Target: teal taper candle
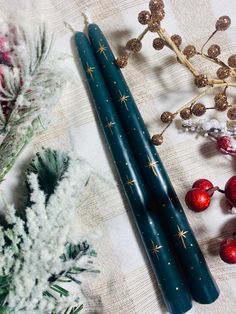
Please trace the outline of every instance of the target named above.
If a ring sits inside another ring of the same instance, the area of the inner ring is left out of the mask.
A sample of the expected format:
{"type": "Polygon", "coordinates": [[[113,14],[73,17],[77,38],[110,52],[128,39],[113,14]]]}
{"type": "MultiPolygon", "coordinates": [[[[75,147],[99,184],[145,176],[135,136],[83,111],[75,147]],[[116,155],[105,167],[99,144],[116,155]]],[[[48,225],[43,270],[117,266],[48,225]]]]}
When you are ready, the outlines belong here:
{"type": "Polygon", "coordinates": [[[172,242],[175,246],[175,249],[189,284],[190,289],[193,297],[197,302],[205,304],[212,303],[217,299],[219,292],[217,285],[212,277],[199,246],[188,222],[182,207],[174,190],[160,158],[151,142],[149,133],[142,118],[120,69],[116,65],[115,58],[104,35],[96,24],[89,24],[88,29],[89,37],[99,64],[113,100],[129,141],[131,145],[143,176],[156,197],[156,203],[158,207],[157,215],[162,222],[172,242]]]}
{"type": "Polygon", "coordinates": [[[87,39],[83,33],[77,32],[75,36],[76,47],[81,61],[94,102],[94,106],[100,121],[100,125],[102,129],[117,169],[136,222],[141,238],[155,274],[158,280],[165,302],[170,313],[179,314],[186,312],[191,308],[191,301],[182,276],[162,228],[155,214],[155,208],[151,198],[145,187],[125,134],[104,81],[91,47],[87,39]]]}

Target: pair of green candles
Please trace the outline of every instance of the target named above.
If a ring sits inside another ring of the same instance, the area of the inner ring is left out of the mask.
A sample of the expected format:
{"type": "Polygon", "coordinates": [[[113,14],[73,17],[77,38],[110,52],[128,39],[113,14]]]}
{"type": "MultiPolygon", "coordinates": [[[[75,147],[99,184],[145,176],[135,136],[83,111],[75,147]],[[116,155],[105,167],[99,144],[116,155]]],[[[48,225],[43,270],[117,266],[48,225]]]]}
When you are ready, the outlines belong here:
{"type": "Polygon", "coordinates": [[[173,314],[180,314],[186,312],[192,308],[191,295],[195,301],[204,304],[209,304],[215,301],[219,295],[219,290],[210,272],[180,203],[155,148],[151,142],[150,136],[125,80],[120,70],[116,65],[115,58],[104,35],[96,24],[88,24],[88,37],[82,32],[75,32],[75,44],[93,99],[93,103],[97,113],[99,121],[118,172],[142,241],[156,277],[166,305],[169,312],[173,314]]]}

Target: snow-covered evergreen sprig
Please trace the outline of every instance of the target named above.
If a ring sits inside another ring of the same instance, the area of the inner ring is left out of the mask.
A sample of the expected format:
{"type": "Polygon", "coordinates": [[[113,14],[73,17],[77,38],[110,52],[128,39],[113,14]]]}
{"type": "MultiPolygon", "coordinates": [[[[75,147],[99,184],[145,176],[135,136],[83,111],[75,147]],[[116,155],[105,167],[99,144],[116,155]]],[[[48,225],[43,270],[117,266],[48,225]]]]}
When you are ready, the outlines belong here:
{"type": "Polygon", "coordinates": [[[78,291],[66,288],[62,285],[69,282],[80,284],[79,274],[86,271],[94,271],[91,260],[96,254],[86,241],[71,243],[71,227],[74,221],[77,210],[78,201],[83,190],[88,181],[90,168],[74,157],[48,149],[36,156],[29,168],[27,179],[30,195],[27,207],[23,216],[14,207],[8,204],[5,216],[5,224],[1,227],[0,238],[0,313],[49,314],[78,314],[82,308],[78,298],[78,291]]]}
{"type": "Polygon", "coordinates": [[[16,159],[35,133],[45,128],[50,120],[50,114],[52,109],[58,102],[62,88],[67,80],[65,72],[60,65],[59,59],[51,55],[51,49],[54,37],[50,34],[45,25],[39,25],[35,27],[30,26],[30,30],[24,28],[6,21],[0,21],[0,182],[3,180],[6,174],[14,164],[16,159]]]}

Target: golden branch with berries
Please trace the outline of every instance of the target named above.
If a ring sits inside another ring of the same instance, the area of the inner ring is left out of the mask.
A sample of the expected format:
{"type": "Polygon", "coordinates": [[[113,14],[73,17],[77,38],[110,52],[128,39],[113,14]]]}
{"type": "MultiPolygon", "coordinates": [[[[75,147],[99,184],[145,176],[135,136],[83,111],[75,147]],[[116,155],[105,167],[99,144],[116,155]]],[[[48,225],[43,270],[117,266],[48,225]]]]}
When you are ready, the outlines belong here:
{"type": "Polygon", "coordinates": [[[229,16],[221,16],[216,22],[214,31],[202,47],[199,52],[194,45],[189,45],[181,49],[182,40],[181,36],[175,34],[171,36],[161,26],[161,21],[165,18],[164,0],[150,0],[149,5],[150,11],[143,11],[139,13],[138,20],[142,25],[147,25],[146,29],[139,36],[128,41],[126,45],[126,54],[117,58],[117,65],[121,68],[125,67],[128,63],[128,59],[132,54],[140,52],[142,48],[142,40],[148,32],[157,33],[158,37],[154,39],[153,44],[154,49],[160,50],[166,47],[175,53],[177,62],[185,66],[190,71],[194,78],[194,83],[199,89],[204,88],[202,92],[176,111],[174,112],[164,112],[161,116],[161,122],[168,124],[160,133],[153,136],[152,141],[157,146],[163,144],[163,134],[173,122],[178,115],[184,120],[190,119],[193,115],[199,117],[205,114],[207,110],[214,109],[220,112],[227,111],[227,116],[229,120],[236,120],[236,105],[230,104],[228,100],[227,93],[228,88],[232,87],[236,87],[236,54],[229,57],[227,64],[220,59],[221,47],[216,44],[211,44],[206,53],[204,49],[217,32],[228,30],[231,24],[231,20],[229,16]],[[204,59],[218,65],[215,79],[207,75],[199,72],[189,60],[197,55],[203,57],[204,59]],[[199,101],[213,90],[217,90],[214,101],[214,107],[207,107],[199,101]],[[216,89],[222,88],[221,92],[216,89]]]}

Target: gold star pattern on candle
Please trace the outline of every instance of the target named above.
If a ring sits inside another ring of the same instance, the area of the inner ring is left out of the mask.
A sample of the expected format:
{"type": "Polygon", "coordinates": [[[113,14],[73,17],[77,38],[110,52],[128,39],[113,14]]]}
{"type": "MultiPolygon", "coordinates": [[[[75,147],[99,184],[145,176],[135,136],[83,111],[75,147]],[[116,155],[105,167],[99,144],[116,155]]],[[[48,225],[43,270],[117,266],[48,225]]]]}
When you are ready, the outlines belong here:
{"type": "Polygon", "coordinates": [[[125,106],[128,112],[128,110],[129,110],[127,105],[127,101],[129,97],[130,96],[122,95],[121,91],[119,91],[120,97],[119,102],[123,104],[125,104],[125,106]]]}
{"type": "Polygon", "coordinates": [[[175,235],[178,236],[179,240],[180,238],[184,248],[186,249],[186,246],[184,238],[185,240],[186,238],[186,233],[187,235],[188,231],[181,230],[179,226],[177,224],[178,231],[179,232],[175,235]]]}
{"type": "Polygon", "coordinates": [[[95,68],[93,67],[91,67],[87,64],[86,74],[87,72],[88,76],[89,74],[93,81],[94,77],[93,79],[93,75],[95,68]]]}
{"type": "Polygon", "coordinates": [[[158,176],[157,170],[156,168],[156,164],[158,163],[157,161],[153,161],[149,156],[147,156],[148,160],[148,164],[145,166],[150,169],[151,169],[154,175],[157,176],[158,176]]]}
{"type": "Polygon", "coordinates": [[[131,179],[130,180],[128,176],[126,176],[127,180],[126,183],[130,188],[133,194],[133,188],[132,188],[134,185],[136,181],[137,180],[131,179]]]}
{"type": "Polygon", "coordinates": [[[100,43],[100,40],[99,43],[99,47],[97,52],[100,52],[98,53],[103,54],[106,59],[107,61],[108,59],[106,55],[106,52],[107,48],[103,45],[100,43]]]}
{"type": "Polygon", "coordinates": [[[159,253],[161,248],[163,247],[159,245],[154,243],[155,242],[151,240],[151,244],[152,244],[150,251],[154,254],[155,254],[158,260],[159,260],[159,258],[158,253],[159,253]]]}
{"type": "Polygon", "coordinates": [[[113,127],[116,123],[112,121],[109,121],[106,117],[107,123],[105,127],[109,129],[110,130],[112,135],[113,135],[112,127],[113,129],[113,127]]]}

